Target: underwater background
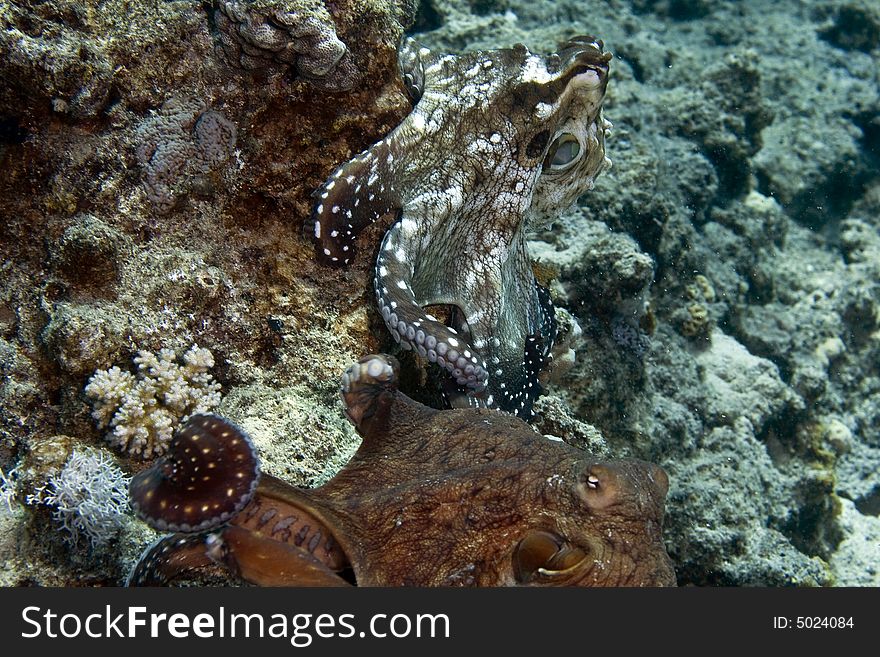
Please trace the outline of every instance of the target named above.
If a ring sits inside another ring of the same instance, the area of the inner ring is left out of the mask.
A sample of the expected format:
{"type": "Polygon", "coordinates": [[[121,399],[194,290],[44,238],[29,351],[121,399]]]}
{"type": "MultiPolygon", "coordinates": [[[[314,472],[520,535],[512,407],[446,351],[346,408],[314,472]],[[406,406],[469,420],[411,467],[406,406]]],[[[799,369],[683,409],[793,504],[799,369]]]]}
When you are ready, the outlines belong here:
{"type": "Polygon", "coordinates": [[[605,149],[613,164],[573,209],[531,235],[529,250],[556,303],[581,329],[569,333],[575,361],[551,380],[537,406],[537,430],[603,455],[639,457],[662,465],[670,477],[664,537],[680,585],[880,586],[880,41],[880,5],[869,0],[749,1],[424,0],[420,3],[373,0],[256,0],[252,2],[0,2],[0,585],[116,585],[156,534],[134,518],[125,504],[125,480],[159,453],[182,415],[209,409],[233,420],[254,437],[267,472],[301,486],[320,484],[345,462],[359,442],[338,400],[339,378],[350,361],[395,347],[374,307],[371,249],[387,226],[368,229],[352,266],[333,270],[316,263],[311,235],[312,195],[334,168],[385,136],[411,110],[396,71],[396,47],[405,32],[436,53],[498,48],[521,42],[543,54],[577,33],[596,35],[613,55],[604,114],[615,125],[605,149]],[[286,58],[242,40],[237,26],[275,11],[308,13],[346,54],[328,65],[317,51],[286,58]]]}

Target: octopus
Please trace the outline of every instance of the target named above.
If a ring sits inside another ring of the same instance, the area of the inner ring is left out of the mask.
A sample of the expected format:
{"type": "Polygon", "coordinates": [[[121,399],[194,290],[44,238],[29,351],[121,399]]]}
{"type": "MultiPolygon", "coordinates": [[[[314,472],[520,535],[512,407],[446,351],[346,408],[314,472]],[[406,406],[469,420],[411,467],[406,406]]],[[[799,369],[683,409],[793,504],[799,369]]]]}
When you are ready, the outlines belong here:
{"type": "Polygon", "coordinates": [[[346,266],[355,258],[355,238],[368,225],[387,216],[395,217],[378,248],[373,283],[378,309],[396,343],[446,370],[446,393],[450,406],[485,406],[532,418],[532,404],[542,390],[537,376],[548,365],[557,331],[554,308],[548,291],[537,284],[526,245],[526,231],[555,218],[593,185],[598,174],[610,165],[603,145],[612,125],[601,116],[611,56],[594,36],[575,36],[555,53],[539,57],[520,44],[508,49],[436,56],[409,39],[402,44],[398,56],[401,78],[414,105],[410,114],[388,136],[336,169],[317,192],[313,216],[317,259],[332,266],[346,266]],[[427,311],[432,305],[450,310],[443,322],[427,311]]]}
{"type": "Polygon", "coordinates": [[[314,489],[297,488],[260,471],[258,456],[247,434],[228,421],[215,415],[195,415],[176,434],[165,457],[134,477],[130,485],[131,504],[140,518],[159,531],[172,532],[147,549],[130,574],[129,585],[156,585],[215,571],[252,584],[278,586],[674,586],[675,576],[661,536],[667,476],[659,466],[638,460],[601,460],[571,446],[541,436],[519,417],[483,408],[436,410],[410,399],[398,389],[399,364],[392,356],[370,355],[351,365],[342,376],[341,392],[347,415],[363,438],[352,459],[331,480],[314,489]]]}

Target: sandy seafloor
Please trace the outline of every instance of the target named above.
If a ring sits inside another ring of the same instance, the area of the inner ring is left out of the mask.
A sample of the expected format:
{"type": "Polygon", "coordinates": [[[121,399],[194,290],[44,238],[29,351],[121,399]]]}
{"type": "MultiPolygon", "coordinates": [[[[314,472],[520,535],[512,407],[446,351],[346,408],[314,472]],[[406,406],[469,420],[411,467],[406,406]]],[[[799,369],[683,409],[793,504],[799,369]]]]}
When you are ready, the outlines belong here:
{"type": "MultiPolygon", "coordinates": [[[[409,110],[393,72],[393,47],[403,28],[433,50],[451,52],[523,44],[544,53],[572,34],[596,34],[614,55],[605,113],[615,126],[606,148],[614,164],[572,211],[534,233],[530,253],[551,275],[554,301],[577,319],[576,363],[552,382],[540,404],[539,431],[616,456],[636,456],[662,464],[671,478],[664,537],[681,585],[878,586],[880,576],[880,5],[869,0],[752,1],[427,0],[417,8],[371,0],[326,3],[356,72],[305,80],[301,68],[267,58],[263,68],[233,66],[221,45],[223,25],[209,3],[0,2],[0,414],[0,582],[4,585],[118,585],[154,533],[128,514],[116,517],[97,548],[82,538],[74,545],[49,506],[28,498],[60,472],[74,448],[99,447],[127,474],[142,468],[145,460],[107,443],[83,389],[93,372],[115,366],[133,372],[137,350],[210,348],[223,397],[217,410],[252,433],[268,471],[301,485],[315,485],[333,474],[358,443],[335,394],[344,366],[362,354],[392,348],[370,293],[370,262],[382,227],[364,234],[355,266],[337,271],[315,264],[306,228],[311,193],[333,168],[386,134],[409,110]],[[204,148],[194,124],[210,111],[235,127],[204,148]],[[641,327],[637,341],[620,339],[620,323],[641,327]],[[339,78],[356,80],[350,90],[338,91],[339,78]]],[[[316,3],[258,1],[250,9],[312,7],[316,3]]]]}

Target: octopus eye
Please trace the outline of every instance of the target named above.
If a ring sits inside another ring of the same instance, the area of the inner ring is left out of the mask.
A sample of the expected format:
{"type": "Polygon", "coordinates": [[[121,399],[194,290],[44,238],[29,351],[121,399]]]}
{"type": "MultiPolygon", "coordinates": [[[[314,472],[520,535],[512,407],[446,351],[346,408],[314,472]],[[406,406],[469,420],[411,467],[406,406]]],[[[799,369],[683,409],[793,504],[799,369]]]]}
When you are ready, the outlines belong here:
{"type": "Polygon", "coordinates": [[[566,168],[576,161],[581,153],[581,147],[576,137],[570,133],[564,133],[556,138],[551,145],[545,158],[543,166],[544,170],[561,170],[566,168]]]}
{"type": "Polygon", "coordinates": [[[593,464],[581,474],[577,485],[578,493],[589,509],[596,511],[608,508],[620,502],[626,490],[626,478],[622,476],[619,468],[608,464],[593,464]]]}
{"type": "Polygon", "coordinates": [[[515,547],[512,557],[514,576],[519,584],[526,584],[546,581],[550,578],[568,573],[583,562],[587,556],[583,550],[568,543],[561,537],[553,533],[542,531],[533,531],[526,535],[515,547]]]}

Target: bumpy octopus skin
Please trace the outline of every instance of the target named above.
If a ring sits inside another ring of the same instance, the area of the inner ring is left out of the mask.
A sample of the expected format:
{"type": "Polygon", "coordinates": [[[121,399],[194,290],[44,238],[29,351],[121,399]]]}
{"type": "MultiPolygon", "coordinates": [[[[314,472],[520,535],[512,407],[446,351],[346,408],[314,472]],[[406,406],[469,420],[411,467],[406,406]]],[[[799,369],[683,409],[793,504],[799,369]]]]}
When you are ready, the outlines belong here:
{"type": "Polygon", "coordinates": [[[240,445],[251,445],[239,428],[216,416],[196,416],[181,432],[186,439],[172,442],[168,455],[132,480],[132,507],[151,525],[176,531],[148,549],[129,577],[131,585],[162,584],[184,575],[220,568],[249,582],[262,585],[461,586],[552,585],[565,586],[674,586],[674,572],[660,536],[668,478],[659,466],[636,460],[600,461],[578,449],[540,436],[519,418],[485,409],[434,410],[412,400],[397,390],[397,363],[392,357],[380,355],[364,357],[343,374],[342,394],[347,414],[364,440],[350,462],[324,486],[305,491],[251,469],[249,458],[234,460],[240,445]],[[231,473],[237,483],[229,489],[197,482],[207,470],[231,473]],[[211,447],[193,472],[182,450],[193,445],[193,439],[211,447]],[[242,508],[224,521],[213,505],[230,504],[242,508]],[[241,505],[238,490],[252,488],[253,494],[241,505]],[[237,449],[214,449],[232,437],[237,449]]]}
{"type": "Polygon", "coordinates": [[[596,176],[609,164],[603,143],[611,125],[601,116],[611,57],[595,37],[573,37],[554,55],[535,56],[524,47],[436,57],[410,40],[402,45],[399,56],[401,75],[415,105],[403,122],[382,140],[337,169],[319,190],[313,215],[317,257],[327,264],[345,266],[354,258],[356,236],[369,224],[390,214],[398,217],[383,238],[375,264],[374,288],[378,307],[391,334],[402,347],[447,370],[458,388],[449,396],[453,405],[496,407],[528,419],[540,390],[538,374],[548,360],[557,329],[550,295],[536,284],[526,246],[526,228],[557,216],[593,185],[596,176]],[[425,311],[425,305],[454,307],[448,327],[425,311]]]}

